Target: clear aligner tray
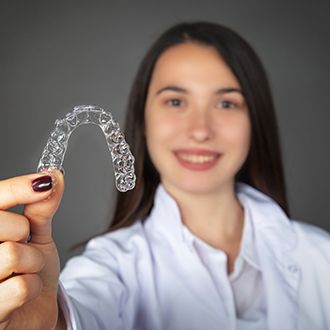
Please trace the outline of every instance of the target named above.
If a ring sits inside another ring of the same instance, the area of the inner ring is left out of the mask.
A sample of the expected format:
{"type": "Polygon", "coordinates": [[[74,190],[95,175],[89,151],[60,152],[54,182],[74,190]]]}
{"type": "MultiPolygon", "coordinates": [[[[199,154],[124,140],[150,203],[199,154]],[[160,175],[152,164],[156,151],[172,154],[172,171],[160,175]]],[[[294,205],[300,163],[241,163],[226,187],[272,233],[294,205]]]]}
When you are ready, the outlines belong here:
{"type": "Polygon", "coordinates": [[[111,113],[95,105],[81,105],[74,107],[73,112],[67,113],[64,118],[55,120],[55,128],[51,133],[46,145],[44,149],[37,168],[37,172],[41,172],[47,170],[58,169],[64,171],[63,167],[63,163],[70,135],[75,129],[81,125],[88,124],[94,124],[99,126],[102,130],[105,136],[108,147],[111,154],[115,177],[115,184],[117,189],[123,193],[134,188],[136,177],[134,171],[134,158],[127,143],[124,138],[124,134],[121,131],[118,122],[115,121],[111,113]]]}

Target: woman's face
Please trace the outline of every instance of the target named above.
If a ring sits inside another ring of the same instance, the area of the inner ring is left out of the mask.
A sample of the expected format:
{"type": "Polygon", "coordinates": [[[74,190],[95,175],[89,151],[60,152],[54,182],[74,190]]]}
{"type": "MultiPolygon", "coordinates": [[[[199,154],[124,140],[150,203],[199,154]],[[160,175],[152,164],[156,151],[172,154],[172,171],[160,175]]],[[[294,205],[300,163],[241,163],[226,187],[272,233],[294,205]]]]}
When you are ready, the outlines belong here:
{"type": "Polygon", "coordinates": [[[146,103],[145,114],[145,119],[147,147],[152,161],[159,173],[162,183],[170,191],[178,190],[196,194],[216,192],[228,185],[233,185],[235,176],[245,161],[249,150],[251,129],[248,110],[237,79],[213,47],[206,46],[193,43],[184,43],[167,49],[159,58],[155,66],[149,87],[146,103]]]}

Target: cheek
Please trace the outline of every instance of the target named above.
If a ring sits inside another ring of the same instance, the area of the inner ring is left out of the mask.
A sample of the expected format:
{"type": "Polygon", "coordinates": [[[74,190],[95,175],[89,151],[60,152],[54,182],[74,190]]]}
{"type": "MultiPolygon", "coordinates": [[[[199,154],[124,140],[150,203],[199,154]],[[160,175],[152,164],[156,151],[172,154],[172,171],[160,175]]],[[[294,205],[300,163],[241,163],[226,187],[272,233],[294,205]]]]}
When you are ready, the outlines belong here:
{"type": "Polygon", "coordinates": [[[236,147],[236,150],[246,151],[247,152],[249,148],[250,144],[251,132],[251,128],[249,118],[244,116],[245,117],[239,118],[235,118],[231,123],[227,123],[227,125],[225,125],[224,134],[226,139],[229,145],[230,144],[236,147]]]}
{"type": "MultiPolygon", "coordinates": [[[[149,145],[153,145],[157,143],[157,145],[162,142],[167,142],[174,138],[181,130],[178,124],[178,120],[169,116],[164,116],[153,114],[146,117],[146,134],[147,140],[149,145]]],[[[160,144],[159,147],[163,147],[160,144]]]]}
{"type": "Polygon", "coordinates": [[[174,116],[166,115],[159,113],[150,113],[145,117],[146,133],[146,140],[148,152],[151,159],[154,165],[158,172],[161,176],[168,171],[171,167],[172,158],[171,157],[171,150],[175,147],[178,140],[178,136],[183,130],[180,121],[174,116]]]}

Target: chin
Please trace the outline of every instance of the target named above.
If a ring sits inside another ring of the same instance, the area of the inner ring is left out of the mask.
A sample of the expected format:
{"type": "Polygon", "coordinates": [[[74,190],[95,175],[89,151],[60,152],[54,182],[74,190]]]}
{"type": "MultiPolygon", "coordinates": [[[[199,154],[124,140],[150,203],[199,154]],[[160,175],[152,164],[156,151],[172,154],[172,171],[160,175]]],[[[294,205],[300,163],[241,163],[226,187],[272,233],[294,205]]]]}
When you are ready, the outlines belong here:
{"type": "Polygon", "coordinates": [[[195,179],[185,180],[180,179],[175,181],[170,182],[165,180],[163,184],[169,191],[185,193],[186,194],[201,195],[214,194],[220,191],[229,184],[233,184],[233,180],[216,181],[212,180],[193,180],[195,179]]]}

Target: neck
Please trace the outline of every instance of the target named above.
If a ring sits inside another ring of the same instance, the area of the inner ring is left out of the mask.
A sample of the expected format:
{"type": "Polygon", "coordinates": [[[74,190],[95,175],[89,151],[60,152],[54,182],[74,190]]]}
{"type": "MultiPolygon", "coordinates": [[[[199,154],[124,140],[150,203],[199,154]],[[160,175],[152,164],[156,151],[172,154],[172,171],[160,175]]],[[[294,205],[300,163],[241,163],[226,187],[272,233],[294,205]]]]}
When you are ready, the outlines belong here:
{"type": "Polygon", "coordinates": [[[196,194],[187,192],[166,186],[165,188],[174,198],[178,204],[183,222],[191,232],[204,241],[215,248],[219,248],[225,251],[234,250],[238,250],[241,239],[244,219],[244,212],[242,207],[236,197],[234,187],[234,182],[214,192],[210,192],[206,194],[196,194]]]}

